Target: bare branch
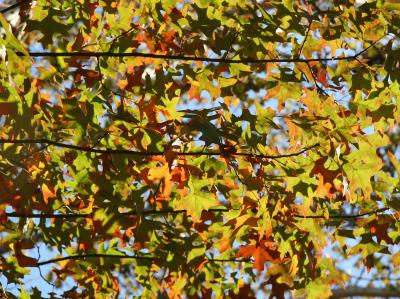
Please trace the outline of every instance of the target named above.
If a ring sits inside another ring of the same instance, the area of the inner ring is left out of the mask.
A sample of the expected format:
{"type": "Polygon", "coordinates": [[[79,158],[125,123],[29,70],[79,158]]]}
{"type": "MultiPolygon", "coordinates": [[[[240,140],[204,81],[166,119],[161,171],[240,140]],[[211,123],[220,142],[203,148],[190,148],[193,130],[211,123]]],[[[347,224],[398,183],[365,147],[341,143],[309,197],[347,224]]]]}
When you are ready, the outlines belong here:
{"type": "Polygon", "coordinates": [[[386,288],[361,287],[348,287],[346,288],[340,289],[336,289],[332,290],[332,295],[329,297],[332,299],[337,298],[341,298],[357,296],[366,297],[380,297],[389,298],[387,297],[396,298],[400,298],[400,290],[393,288],[388,287],[386,288]]]}

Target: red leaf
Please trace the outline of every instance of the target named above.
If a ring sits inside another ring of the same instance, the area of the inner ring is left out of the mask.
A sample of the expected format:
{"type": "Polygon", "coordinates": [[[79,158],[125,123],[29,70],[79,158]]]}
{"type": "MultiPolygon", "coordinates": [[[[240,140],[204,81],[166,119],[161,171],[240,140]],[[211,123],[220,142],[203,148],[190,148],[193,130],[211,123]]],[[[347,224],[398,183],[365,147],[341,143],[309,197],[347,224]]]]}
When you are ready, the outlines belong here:
{"type": "Polygon", "coordinates": [[[6,223],[7,221],[7,217],[5,213],[5,210],[2,208],[0,208],[0,224],[2,223],[6,223]]]}
{"type": "Polygon", "coordinates": [[[328,85],[327,80],[327,74],[325,70],[321,68],[318,71],[318,75],[317,77],[318,81],[322,83],[324,86],[325,87],[329,86],[328,85]]]}

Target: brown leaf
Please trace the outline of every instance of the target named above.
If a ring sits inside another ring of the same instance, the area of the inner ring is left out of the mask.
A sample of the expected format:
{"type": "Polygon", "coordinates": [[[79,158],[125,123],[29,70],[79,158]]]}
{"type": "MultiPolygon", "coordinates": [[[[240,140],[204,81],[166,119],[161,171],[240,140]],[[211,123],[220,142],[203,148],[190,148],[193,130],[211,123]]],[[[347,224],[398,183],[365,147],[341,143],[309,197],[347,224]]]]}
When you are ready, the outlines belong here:
{"type": "Polygon", "coordinates": [[[238,299],[249,299],[256,298],[256,297],[252,289],[251,288],[250,284],[243,284],[239,289],[238,295],[233,292],[233,290],[230,290],[229,294],[229,298],[238,299]]]}
{"type": "Polygon", "coordinates": [[[30,249],[34,247],[34,245],[32,241],[20,240],[15,243],[14,246],[15,255],[17,259],[18,264],[22,267],[36,267],[37,265],[37,260],[34,258],[26,256],[22,251],[24,249],[30,249]]]}
{"type": "Polygon", "coordinates": [[[17,105],[16,103],[0,102],[0,115],[13,115],[17,113],[17,105]]]}
{"type": "Polygon", "coordinates": [[[388,244],[393,244],[393,240],[389,237],[388,233],[388,229],[390,225],[390,224],[386,222],[380,224],[378,220],[374,220],[370,222],[369,221],[370,231],[371,233],[376,236],[379,243],[383,240],[388,244]]]}
{"type": "Polygon", "coordinates": [[[328,198],[332,199],[335,194],[337,191],[334,185],[334,179],[341,173],[340,169],[334,170],[329,170],[324,167],[324,165],[327,159],[327,157],[322,157],[316,161],[314,167],[311,171],[310,175],[318,175],[319,179],[319,185],[317,190],[321,193],[325,193],[325,194],[328,198]]]}
{"type": "Polygon", "coordinates": [[[274,297],[278,299],[285,299],[284,292],[291,289],[288,285],[284,283],[280,283],[277,281],[280,276],[281,275],[270,275],[270,277],[268,281],[271,284],[272,288],[271,293],[269,298],[273,298],[274,297]]]}

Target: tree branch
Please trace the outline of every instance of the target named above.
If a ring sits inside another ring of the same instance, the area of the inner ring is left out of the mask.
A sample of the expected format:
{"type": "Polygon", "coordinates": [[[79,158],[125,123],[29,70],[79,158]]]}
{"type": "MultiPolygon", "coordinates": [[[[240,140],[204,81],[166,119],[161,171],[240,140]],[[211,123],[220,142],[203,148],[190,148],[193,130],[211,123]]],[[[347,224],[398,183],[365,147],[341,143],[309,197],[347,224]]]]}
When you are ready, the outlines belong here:
{"type": "Polygon", "coordinates": [[[142,256],[126,255],[106,254],[85,254],[81,255],[76,255],[57,258],[52,259],[40,262],[37,262],[36,266],[39,267],[44,265],[58,262],[66,260],[83,260],[87,258],[111,258],[126,259],[147,260],[153,261],[155,259],[154,257],[142,256]]]}
{"type": "MultiPolygon", "coordinates": [[[[340,57],[320,58],[309,58],[307,59],[298,57],[294,58],[259,59],[246,58],[242,59],[215,58],[205,57],[200,57],[180,55],[146,53],[136,52],[126,53],[104,52],[86,52],[82,51],[74,52],[29,52],[29,57],[75,57],[84,58],[97,57],[95,58],[104,57],[136,57],[160,59],[190,61],[196,61],[209,62],[233,64],[242,63],[254,64],[255,63],[301,63],[318,62],[341,61],[345,60],[350,61],[355,59],[361,55],[377,43],[380,39],[379,39],[363,50],[353,55],[340,57]]],[[[21,52],[15,52],[19,56],[25,56],[25,54],[21,52]]]]}
{"type": "MultiPolygon", "coordinates": [[[[8,217],[23,218],[35,218],[40,219],[55,218],[53,219],[59,218],[64,219],[87,218],[92,218],[94,215],[94,213],[80,214],[76,213],[64,214],[42,213],[41,214],[31,213],[23,213],[9,212],[4,214],[8,217]]],[[[175,214],[179,214],[186,213],[188,210],[177,210],[168,209],[164,210],[152,210],[137,212],[139,211],[120,212],[119,215],[123,216],[146,215],[156,215],[175,214]]],[[[215,208],[213,209],[204,210],[204,211],[213,213],[222,212],[226,212],[238,209],[222,208],[215,208]]]]}
{"type": "Polygon", "coordinates": [[[388,297],[396,298],[400,298],[400,290],[393,288],[383,288],[363,287],[349,287],[341,289],[336,289],[332,290],[332,294],[330,297],[331,299],[338,298],[342,298],[355,296],[368,297],[379,297],[390,298],[388,297]]]}
{"type": "MultiPolygon", "coordinates": [[[[100,254],[94,253],[96,254],[87,254],[67,256],[48,260],[40,262],[37,262],[36,267],[38,267],[49,264],[67,260],[83,260],[89,258],[108,258],[125,259],[148,260],[148,261],[161,260],[160,258],[148,256],[125,255],[123,254],[119,255],[115,254],[100,254]]],[[[221,263],[228,262],[238,262],[236,263],[244,262],[248,262],[246,263],[252,262],[248,259],[222,259],[204,258],[209,262],[221,263]]]]}
{"type": "MultiPolygon", "coordinates": [[[[80,218],[92,218],[94,215],[94,213],[82,214],[74,213],[76,214],[62,214],[44,213],[40,214],[32,213],[25,213],[10,212],[4,213],[7,217],[24,218],[36,218],[40,219],[55,218],[69,219],[80,218]]],[[[324,219],[328,220],[337,219],[352,219],[361,218],[367,216],[384,212],[389,210],[389,208],[381,208],[359,214],[341,215],[332,215],[327,218],[323,215],[305,215],[305,216],[297,214],[292,215],[294,218],[313,219],[324,219]]],[[[141,211],[142,212],[135,211],[121,212],[118,214],[122,216],[143,215],[155,215],[176,214],[187,213],[187,210],[182,209],[180,210],[164,209],[166,210],[155,210],[141,211]]],[[[213,213],[224,212],[228,212],[234,210],[238,210],[240,209],[226,208],[212,208],[204,211],[213,213]]]]}
{"type": "MultiPolygon", "coordinates": [[[[101,154],[121,154],[139,156],[158,156],[165,155],[165,152],[143,152],[128,150],[101,149],[97,149],[92,147],[83,147],[54,141],[46,139],[0,139],[0,144],[33,144],[52,145],[64,148],[74,149],[80,151],[96,153],[101,154]]],[[[293,153],[289,154],[275,155],[268,155],[248,153],[228,152],[223,151],[203,152],[204,151],[196,152],[177,152],[176,155],[187,156],[241,156],[257,158],[264,159],[275,159],[286,158],[300,155],[308,150],[319,146],[318,143],[311,146],[305,148],[298,152],[293,153]]]]}

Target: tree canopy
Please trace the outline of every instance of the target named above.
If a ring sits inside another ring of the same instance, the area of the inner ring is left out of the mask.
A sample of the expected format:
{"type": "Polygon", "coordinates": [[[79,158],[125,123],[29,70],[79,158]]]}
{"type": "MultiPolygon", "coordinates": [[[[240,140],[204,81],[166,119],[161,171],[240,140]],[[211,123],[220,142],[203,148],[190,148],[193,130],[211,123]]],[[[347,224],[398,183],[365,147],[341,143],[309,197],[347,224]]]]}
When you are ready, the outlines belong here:
{"type": "Polygon", "coordinates": [[[395,0],[258,1],[252,0],[144,0],[140,1],[118,0],[24,0],[3,5],[1,13],[0,68],[0,260],[1,296],[5,298],[115,298],[136,296],[146,298],[252,298],[256,296],[275,298],[295,297],[320,298],[361,295],[394,296],[399,294],[400,256],[400,167],[399,156],[400,84],[400,4],[395,0]],[[365,269],[368,279],[380,282],[363,288],[340,263],[352,260],[351,267],[365,269]],[[33,270],[40,270],[40,281],[31,289],[23,285],[33,270]]]}

